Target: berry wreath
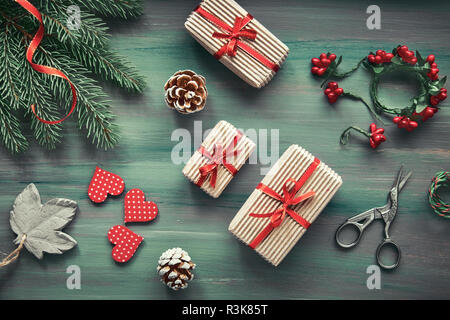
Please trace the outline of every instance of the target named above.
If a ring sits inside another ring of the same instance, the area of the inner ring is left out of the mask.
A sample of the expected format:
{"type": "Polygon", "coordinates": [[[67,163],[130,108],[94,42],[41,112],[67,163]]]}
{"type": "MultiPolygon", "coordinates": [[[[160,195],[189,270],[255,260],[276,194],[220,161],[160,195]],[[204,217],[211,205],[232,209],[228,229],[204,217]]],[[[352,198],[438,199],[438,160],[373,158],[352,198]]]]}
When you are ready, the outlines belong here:
{"type": "MultiPolygon", "coordinates": [[[[354,68],[344,73],[338,72],[338,67],[342,61],[342,57],[338,57],[332,53],[322,53],[318,58],[311,58],[312,67],[311,74],[321,77],[325,75],[325,79],[322,83],[321,88],[331,78],[342,79],[347,77],[357,70],[361,65],[371,73],[372,77],[370,85],[370,95],[373,105],[373,110],[361,97],[339,88],[337,82],[329,82],[324,92],[330,103],[335,103],[339,97],[347,97],[361,101],[375,116],[379,120],[378,114],[389,114],[394,115],[392,120],[398,127],[411,131],[418,127],[418,120],[424,122],[433,116],[439,109],[438,104],[447,98],[447,91],[444,87],[447,77],[439,78],[437,65],[434,55],[430,55],[424,60],[418,51],[414,52],[404,45],[399,45],[390,53],[383,50],[378,50],[359,61],[354,68]],[[392,108],[381,103],[378,94],[378,86],[383,75],[398,71],[412,72],[416,75],[420,85],[419,94],[412,99],[411,105],[403,108],[392,108]]],[[[341,134],[341,144],[347,143],[349,133],[353,130],[373,139],[373,124],[371,124],[371,131],[366,131],[354,126],[348,128],[341,134]]],[[[379,143],[369,143],[375,149],[385,138],[379,143]]]]}

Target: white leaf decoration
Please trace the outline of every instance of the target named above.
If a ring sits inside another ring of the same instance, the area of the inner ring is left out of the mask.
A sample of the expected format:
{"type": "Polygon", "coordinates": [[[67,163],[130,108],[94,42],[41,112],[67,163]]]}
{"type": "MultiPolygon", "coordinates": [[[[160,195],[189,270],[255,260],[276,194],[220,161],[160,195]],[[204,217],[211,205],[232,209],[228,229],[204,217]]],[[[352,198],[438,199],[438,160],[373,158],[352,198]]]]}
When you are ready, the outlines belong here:
{"type": "Polygon", "coordinates": [[[24,245],[28,251],[35,255],[38,259],[42,259],[44,252],[56,254],[61,254],[77,245],[77,241],[67,234],[61,231],[67,224],[71,222],[78,208],[77,203],[71,200],[58,198],[50,200],[42,205],[38,190],[34,184],[29,184],[17,197],[14,203],[13,208],[10,214],[10,223],[12,230],[18,235],[13,243],[19,244],[23,236],[26,235],[24,245]]]}

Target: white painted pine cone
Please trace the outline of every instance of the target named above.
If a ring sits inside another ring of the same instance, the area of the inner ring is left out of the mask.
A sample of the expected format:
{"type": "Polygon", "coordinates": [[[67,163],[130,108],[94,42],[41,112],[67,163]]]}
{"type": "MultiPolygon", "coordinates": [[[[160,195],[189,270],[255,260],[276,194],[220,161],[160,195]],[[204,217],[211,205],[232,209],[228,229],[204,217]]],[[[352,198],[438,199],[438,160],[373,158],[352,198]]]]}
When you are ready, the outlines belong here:
{"type": "Polygon", "coordinates": [[[161,278],[161,281],[174,290],[184,289],[189,285],[186,283],[194,278],[192,271],[196,266],[192,261],[188,253],[180,248],[173,248],[165,251],[161,256],[158,262],[157,270],[161,278]]]}

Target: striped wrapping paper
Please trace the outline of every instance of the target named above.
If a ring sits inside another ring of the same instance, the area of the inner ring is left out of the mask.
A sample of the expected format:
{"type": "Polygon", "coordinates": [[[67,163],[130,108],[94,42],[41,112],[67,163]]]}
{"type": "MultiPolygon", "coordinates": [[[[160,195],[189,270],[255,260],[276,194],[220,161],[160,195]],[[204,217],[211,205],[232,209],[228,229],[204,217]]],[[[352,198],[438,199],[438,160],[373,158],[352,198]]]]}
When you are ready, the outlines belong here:
{"type": "MultiPolygon", "coordinates": [[[[232,143],[235,136],[238,132],[236,128],[226,121],[223,120],[218,122],[208,135],[202,144],[202,145],[209,153],[213,153],[215,144],[222,144],[225,149],[232,143]]],[[[209,184],[210,177],[200,186],[206,193],[217,199],[234,176],[222,165],[218,165],[218,169],[216,186],[214,188],[209,184]]],[[[236,145],[235,149],[240,151],[237,156],[227,160],[227,162],[233,165],[239,171],[256,147],[255,143],[247,137],[243,135],[236,145]]],[[[197,183],[200,178],[200,168],[208,163],[208,159],[205,157],[197,150],[189,160],[183,170],[183,174],[193,183],[197,183]]]]}
{"type": "MultiPolygon", "coordinates": [[[[312,190],[317,194],[311,198],[290,208],[312,224],[340,187],[342,183],[342,178],[321,161],[319,165],[296,195],[300,195],[312,190]]],[[[270,218],[256,218],[248,215],[252,213],[267,213],[272,212],[282,206],[281,202],[276,200],[256,188],[231,222],[228,230],[248,246],[252,241],[269,223],[270,218]]],[[[284,258],[307,230],[287,214],[281,225],[271,231],[268,236],[254,249],[269,262],[275,266],[279,265],[284,258]]],[[[263,179],[262,183],[273,189],[278,194],[282,195],[282,187],[287,179],[293,178],[297,181],[314,160],[314,156],[297,145],[291,145],[263,179]]]]}
{"type": "MultiPolygon", "coordinates": [[[[222,63],[250,85],[255,87],[260,88],[267,84],[273,77],[276,73],[240,48],[237,48],[236,56],[232,57],[225,54],[219,59],[222,63]]],[[[277,38],[259,22],[254,18],[248,23],[247,27],[256,31],[257,35],[255,40],[241,38],[239,39],[267,58],[272,62],[279,66],[283,63],[289,53],[289,48],[277,38]]],[[[194,10],[185,22],[185,26],[188,31],[207,51],[213,55],[226,43],[226,39],[219,39],[212,36],[214,32],[225,33],[222,29],[213,23],[207,20],[194,10]]],[[[233,0],[204,0],[199,6],[217,17],[230,26],[233,26],[236,17],[244,17],[249,13],[245,10],[233,0]]]]}

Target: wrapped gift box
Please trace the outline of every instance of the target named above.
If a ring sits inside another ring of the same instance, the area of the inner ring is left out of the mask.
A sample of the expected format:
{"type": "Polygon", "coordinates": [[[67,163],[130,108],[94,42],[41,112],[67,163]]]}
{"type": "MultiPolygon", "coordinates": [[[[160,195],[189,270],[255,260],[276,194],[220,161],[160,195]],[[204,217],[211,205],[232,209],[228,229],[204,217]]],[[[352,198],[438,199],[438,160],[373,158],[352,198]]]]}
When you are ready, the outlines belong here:
{"type": "Polygon", "coordinates": [[[236,173],[237,173],[254,150],[256,146],[254,142],[244,135],[231,124],[222,120],[210,132],[200,147],[189,160],[183,170],[183,174],[192,182],[196,184],[207,193],[211,196],[215,198],[219,197],[236,173]]]}
{"type": "Polygon", "coordinates": [[[267,84],[274,76],[288,55],[289,48],[278,39],[259,22],[233,0],[204,0],[191,14],[184,25],[191,34],[206,50],[212,54],[237,75],[249,84],[255,87],[260,88],[267,84]]]}
{"type": "Polygon", "coordinates": [[[291,145],[276,163],[253,192],[230,223],[229,231],[275,266],[279,264],[304,234],[311,223],[312,224],[340,187],[342,183],[342,178],[325,164],[305,150],[297,145],[291,145]]]}

